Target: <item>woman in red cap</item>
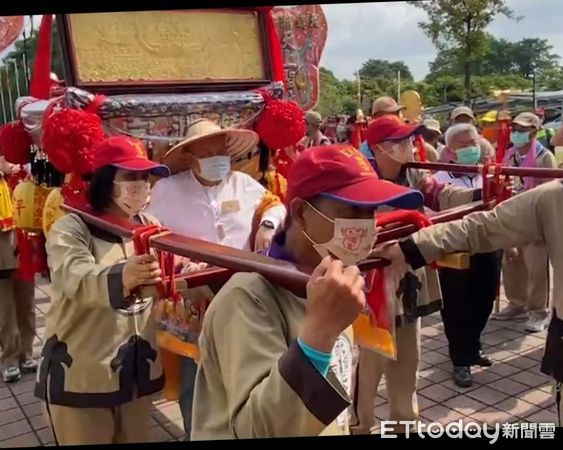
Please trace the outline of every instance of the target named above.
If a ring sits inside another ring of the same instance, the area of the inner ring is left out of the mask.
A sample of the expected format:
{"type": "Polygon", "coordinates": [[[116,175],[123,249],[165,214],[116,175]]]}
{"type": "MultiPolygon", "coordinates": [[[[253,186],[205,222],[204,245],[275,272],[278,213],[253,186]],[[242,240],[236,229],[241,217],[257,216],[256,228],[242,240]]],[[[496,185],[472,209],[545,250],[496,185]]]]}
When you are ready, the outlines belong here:
{"type": "MultiPolygon", "coordinates": [[[[35,392],[43,402],[58,445],[101,444],[147,442],[151,404],[150,396],[162,389],[164,379],[155,341],[155,330],[151,307],[153,296],[139,297],[137,287],[157,284],[161,279],[160,267],[152,256],[135,256],[132,242],[115,237],[85,223],[76,214],[68,214],[59,219],[50,231],[47,241],[47,250],[52,280],[51,306],[46,316],[46,334],[35,392]]],[[[108,214],[137,223],[147,224],[156,222],[142,212],[150,197],[149,175],[166,178],[170,173],[168,168],[150,161],[142,142],[124,137],[110,137],[94,148],[94,171],[87,193],[89,202],[95,212],[108,214]]]]}

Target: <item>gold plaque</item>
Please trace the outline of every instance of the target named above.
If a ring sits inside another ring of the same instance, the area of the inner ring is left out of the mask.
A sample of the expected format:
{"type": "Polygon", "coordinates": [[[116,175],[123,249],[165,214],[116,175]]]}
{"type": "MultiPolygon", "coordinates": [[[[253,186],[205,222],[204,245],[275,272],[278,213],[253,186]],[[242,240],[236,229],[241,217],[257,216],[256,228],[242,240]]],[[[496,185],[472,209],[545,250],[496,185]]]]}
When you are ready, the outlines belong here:
{"type": "Polygon", "coordinates": [[[75,61],[77,82],[81,84],[166,83],[249,81],[267,79],[266,65],[263,57],[261,24],[258,13],[251,11],[221,10],[184,10],[180,11],[147,11],[81,14],[68,15],[69,33],[75,61]]]}

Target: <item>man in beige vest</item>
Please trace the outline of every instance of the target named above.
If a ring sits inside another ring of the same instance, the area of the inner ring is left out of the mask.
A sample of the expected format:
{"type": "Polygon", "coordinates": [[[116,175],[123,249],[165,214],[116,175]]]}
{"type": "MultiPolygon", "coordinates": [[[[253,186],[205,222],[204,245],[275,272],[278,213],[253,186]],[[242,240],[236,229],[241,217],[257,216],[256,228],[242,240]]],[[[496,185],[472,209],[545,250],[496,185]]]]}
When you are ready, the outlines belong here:
{"type": "MultiPolygon", "coordinates": [[[[503,277],[505,292],[510,305],[491,317],[499,320],[527,319],[525,329],[530,332],[540,332],[546,327],[549,310],[550,287],[549,278],[549,259],[545,248],[538,237],[538,242],[532,242],[520,248],[506,249],[503,262],[503,277]]],[[[512,147],[508,149],[505,159],[505,165],[516,167],[556,168],[555,156],[536,139],[536,135],[541,126],[541,120],[534,114],[528,112],[519,114],[513,121],[511,136],[512,147]]],[[[533,188],[547,180],[523,177],[523,179],[515,178],[515,190],[517,194],[533,188]]]]}
{"type": "Polygon", "coordinates": [[[303,152],[294,163],[288,179],[287,203],[289,214],[283,231],[275,236],[272,246],[266,253],[271,257],[313,272],[308,284],[306,298],[301,298],[256,273],[241,273],[234,276],[215,297],[206,313],[199,343],[201,355],[196,382],[192,428],[192,440],[313,436],[324,434],[348,434],[346,409],[350,403],[352,364],[350,326],[364,307],[363,280],[355,264],[368,256],[376,239],[374,212],[381,204],[410,210],[421,205],[422,197],[418,192],[380,180],[367,161],[355,148],[346,145],[313,147],[303,152]],[[346,230],[355,233],[351,238],[346,230]]]}
{"type": "Polygon", "coordinates": [[[554,269],[554,281],[552,319],[548,329],[546,347],[540,370],[554,379],[556,407],[559,418],[559,426],[563,426],[563,398],[562,394],[563,380],[563,235],[560,230],[563,219],[563,184],[561,180],[546,183],[501,203],[491,211],[473,213],[460,220],[428,227],[397,243],[383,244],[373,254],[388,259],[400,267],[406,263],[414,269],[430,264],[442,256],[456,252],[483,253],[511,247],[520,247],[531,242],[539,242],[546,248],[554,269]]]}

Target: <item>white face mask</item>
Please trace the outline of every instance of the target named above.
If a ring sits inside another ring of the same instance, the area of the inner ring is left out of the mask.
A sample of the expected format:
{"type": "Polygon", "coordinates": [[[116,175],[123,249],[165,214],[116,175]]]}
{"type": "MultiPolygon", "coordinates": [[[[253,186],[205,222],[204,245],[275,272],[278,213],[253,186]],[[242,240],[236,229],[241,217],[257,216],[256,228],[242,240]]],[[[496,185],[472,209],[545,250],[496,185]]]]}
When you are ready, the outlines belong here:
{"type": "Polygon", "coordinates": [[[386,150],[379,146],[379,149],[383,152],[390,158],[402,165],[403,164],[414,161],[414,154],[415,150],[412,144],[411,140],[406,140],[401,142],[394,144],[390,149],[386,150]]]}
{"type": "Polygon", "coordinates": [[[139,180],[137,181],[114,181],[114,183],[120,187],[120,192],[119,196],[114,196],[113,200],[120,208],[130,216],[133,217],[144,209],[150,200],[150,183],[145,180],[139,180]]]}
{"type": "Polygon", "coordinates": [[[222,180],[227,177],[231,169],[231,160],[230,156],[214,156],[212,157],[198,159],[199,166],[200,170],[199,175],[204,179],[211,182],[217,182],[222,180]]]}
{"type": "Polygon", "coordinates": [[[313,210],[327,220],[334,224],[334,229],[333,238],[327,242],[321,244],[315,243],[304,230],[303,233],[309,241],[313,244],[313,248],[318,252],[321,257],[332,255],[340,260],[346,266],[355,264],[368,258],[371,253],[377,238],[376,219],[348,219],[340,218],[330,219],[311,205],[307,203],[313,210]]]}

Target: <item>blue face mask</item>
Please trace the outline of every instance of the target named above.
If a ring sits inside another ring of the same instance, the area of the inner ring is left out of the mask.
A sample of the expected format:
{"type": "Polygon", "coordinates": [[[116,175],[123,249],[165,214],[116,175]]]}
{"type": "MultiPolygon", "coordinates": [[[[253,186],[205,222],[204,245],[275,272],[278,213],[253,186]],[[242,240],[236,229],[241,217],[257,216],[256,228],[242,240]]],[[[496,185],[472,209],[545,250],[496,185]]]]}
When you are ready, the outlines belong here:
{"type": "Polygon", "coordinates": [[[517,148],[523,147],[524,146],[530,142],[530,137],[529,132],[513,131],[512,131],[510,135],[510,140],[513,145],[517,148]]]}
{"type": "Polygon", "coordinates": [[[478,163],[480,159],[481,155],[480,146],[471,146],[459,149],[455,152],[457,161],[457,163],[465,165],[474,165],[478,163]]]}

